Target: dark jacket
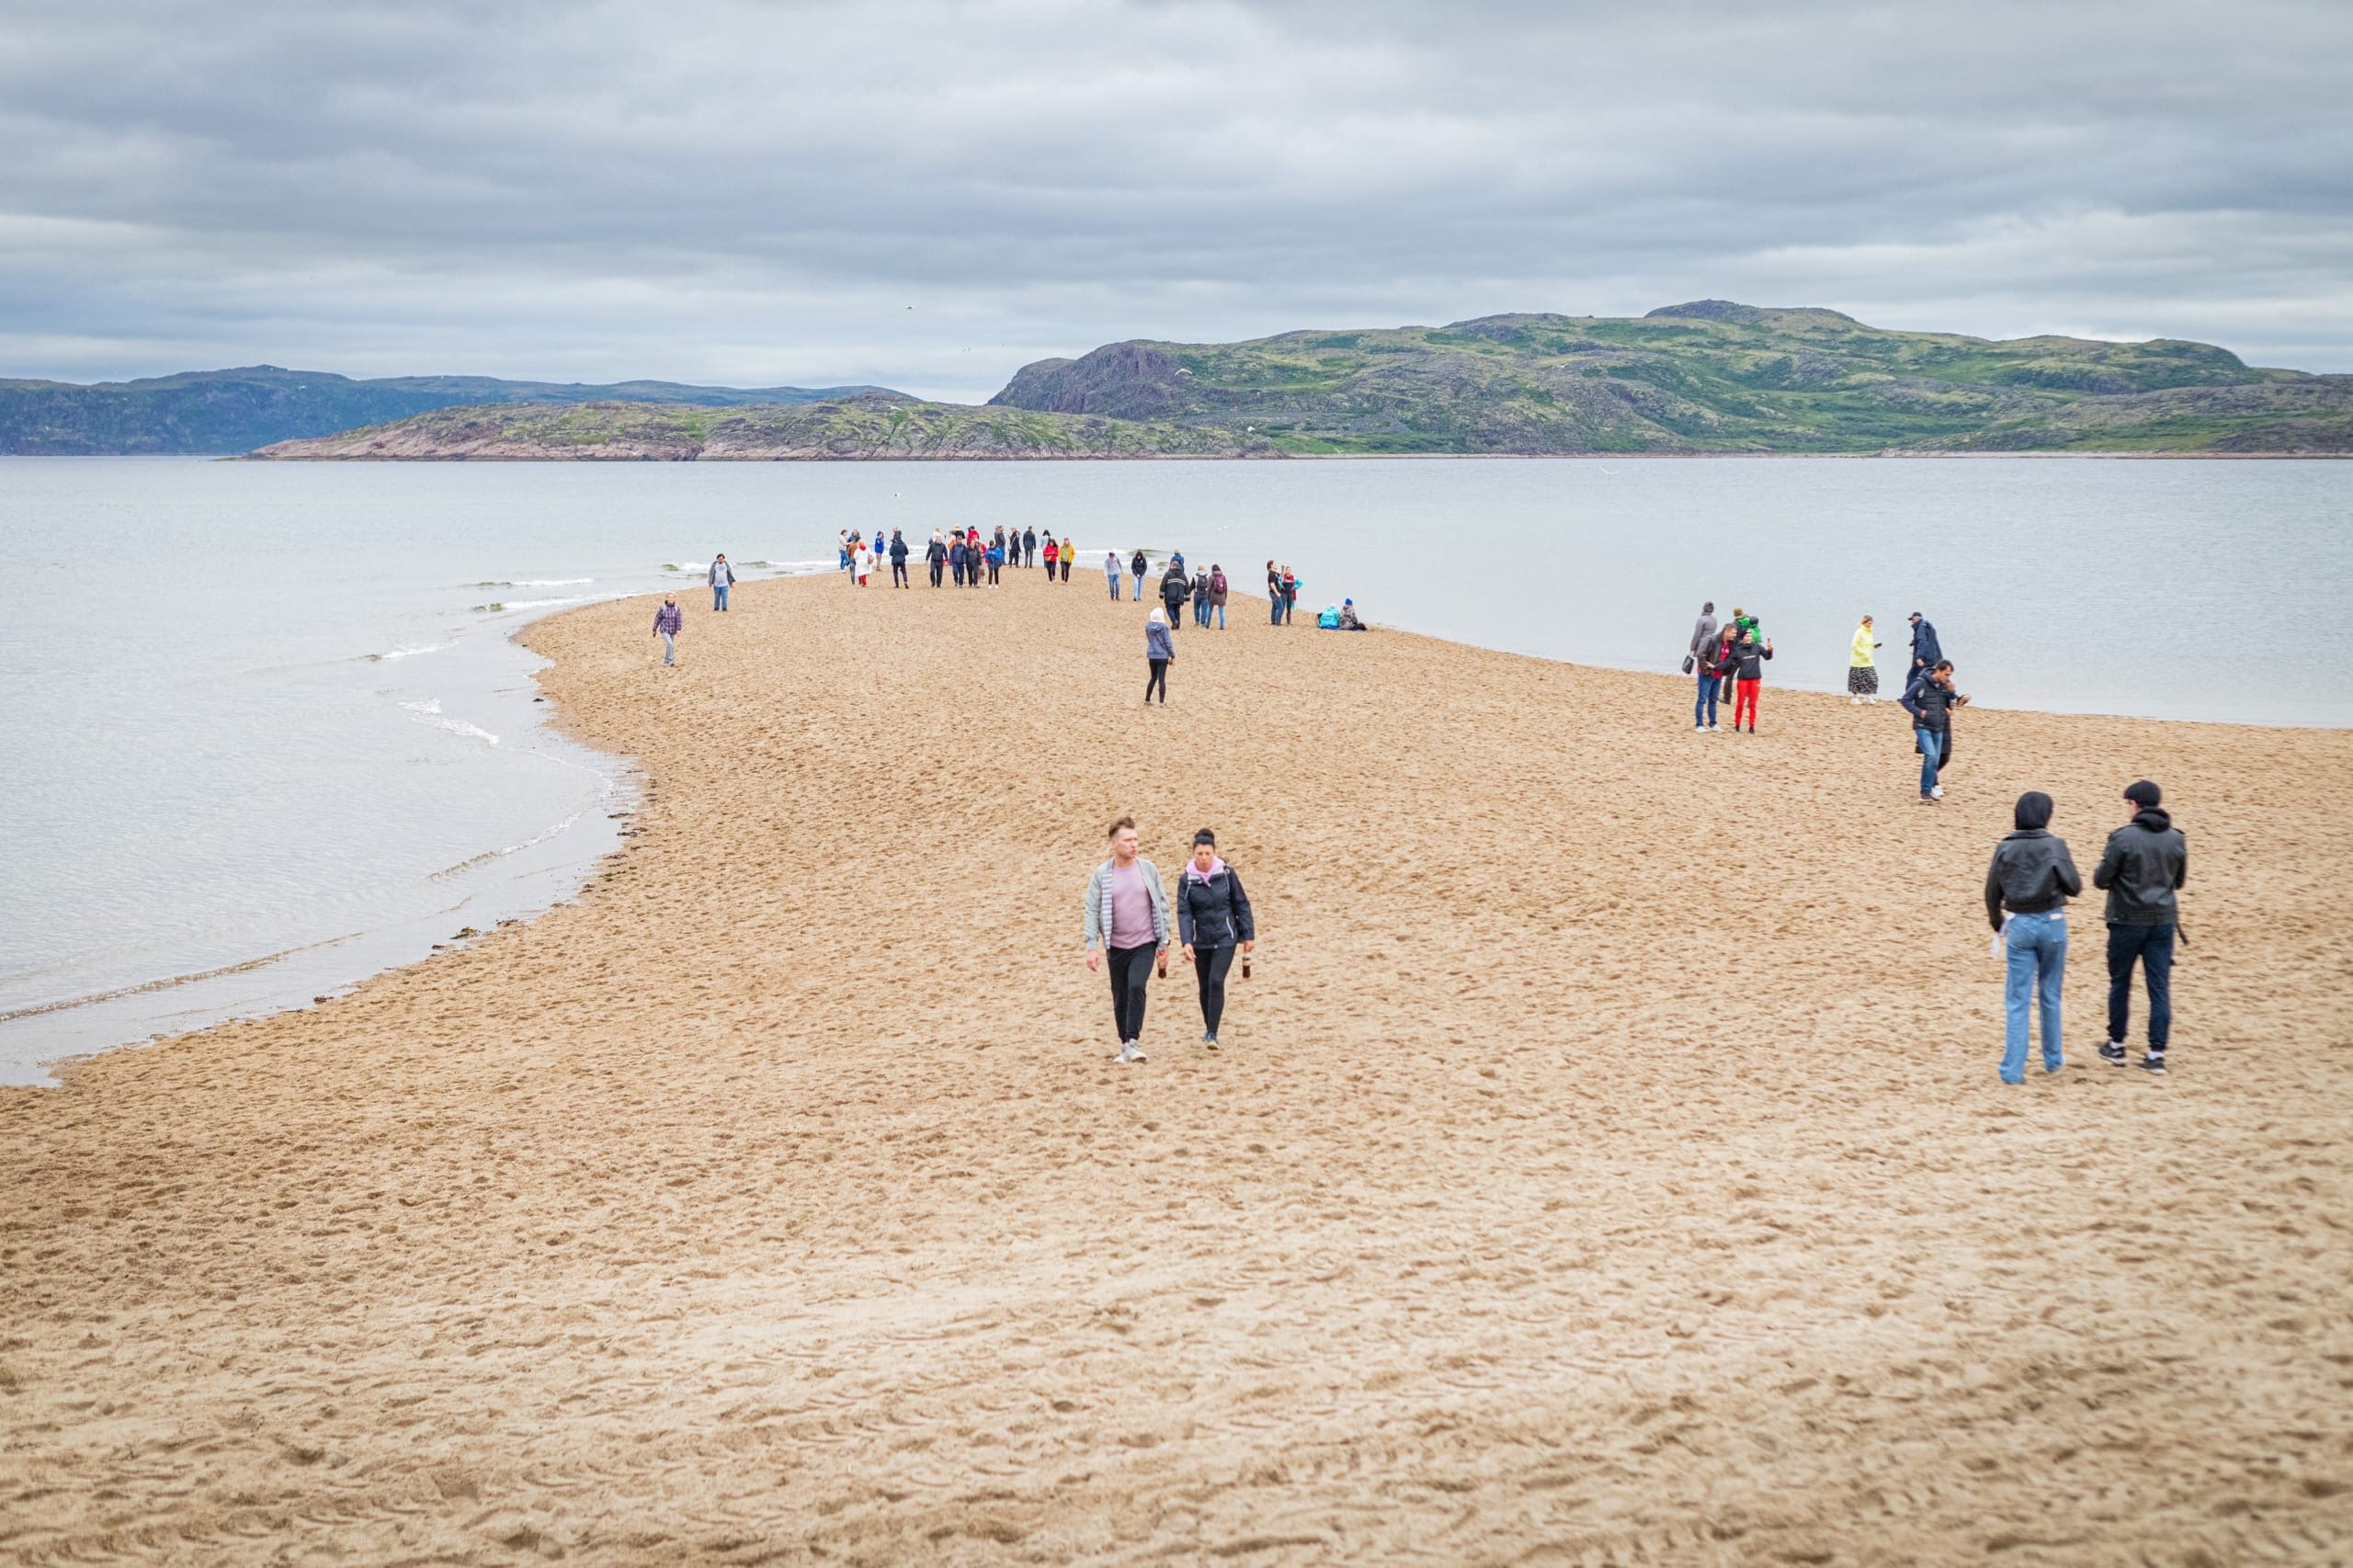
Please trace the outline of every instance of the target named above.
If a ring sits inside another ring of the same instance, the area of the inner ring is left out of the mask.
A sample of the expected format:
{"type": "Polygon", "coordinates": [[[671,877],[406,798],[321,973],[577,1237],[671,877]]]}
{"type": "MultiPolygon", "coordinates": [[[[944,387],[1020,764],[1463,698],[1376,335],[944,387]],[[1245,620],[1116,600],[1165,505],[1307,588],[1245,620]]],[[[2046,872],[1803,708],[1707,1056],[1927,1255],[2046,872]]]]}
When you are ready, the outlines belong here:
{"type": "Polygon", "coordinates": [[[1935,733],[1944,733],[1949,729],[1951,710],[1961,704],[1961,695],[1949,684],[1923,678],[1912,683],[1900,700],[1900,705],[1914,716],[1918,727],[1935,733]]]}
{"type": "Polygon", "coordinates": [[[2153,807],[2139,812],[2131,823],[2111,834],[2093,879],[2095,886],[2108,891],[2104,919],[2112,926],[2158,926],[2177,924],[2178,914],[2176,891],[2186,883],[2187,839],[2163,809],[2153,807]]]}
{"type": "Polygon", "coordinates": [[[902,536],[893,536],[889,548],[889,556],[894,565],[904,564],[909,555],[909,548],[902,536]]]}
{"type": "Polygon", "coordinates": [[[1256,939],[1253,911],[1237,874],[1231,866],[1222,866],[1205,881],[1198,877],[1189,862],[1177,877],[1176,902],[1181,943],[1211,949],[1256,939]]]}
{"type": "Polygon", "coordinates": [[[1172,571],[1164,575],[1160,586],[1160,595],[1172,616],[1183,606],[1190,591],[1188,580],[1177,573],[1172,571]]]}
{"type": "Polygon", "coordinates": [[[2063,908],[2069,898],[2080,894],[2083,884],[2065,842],[2041,828],[2013,831],[1995,847],[1984,891],[1991,926],[2000,930],[2004,907],[2016,914],[2040,914],[2063,908]]]}
{"type": "Polygon", "coordinates": [[[1129,563],[1130,570],[1140,577],[1146,574],[1148,563],[1142,551],[1139,551],[1132,555],[1129,563]]]}
{"type": "Polygon", "coordinates": [[[928,543],[926,551],[926,559],[933,563],[942,563],[948,559],[949,551],[948,547],[941,541],[936,539],[928,543]]]}
{"type": "Polygon", "coordinates": [[[1727,652],[1723,669],[1743,680],[1762,679],[1762,661],[1774,657],[1771,649],[1762,642],[1754,642],[1745,644],[1735,644],[1727,652]]]}
{"type": "Polygon", "coordinates": [[[1912,626],[1912,646],[1913,666],[1915,670],[1933,666],[1943,659],[1938,635],[1932,624],[1924,618],[1912,626]]]}

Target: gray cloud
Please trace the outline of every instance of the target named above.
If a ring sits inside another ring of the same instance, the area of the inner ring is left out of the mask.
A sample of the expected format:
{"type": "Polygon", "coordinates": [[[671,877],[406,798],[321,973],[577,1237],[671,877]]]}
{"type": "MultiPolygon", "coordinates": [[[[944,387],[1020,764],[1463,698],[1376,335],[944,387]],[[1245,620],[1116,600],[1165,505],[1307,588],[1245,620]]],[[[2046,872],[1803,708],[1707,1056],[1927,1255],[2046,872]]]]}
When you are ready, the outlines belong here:
{"type": "Polygon", "coordinates": [[[2040,331],[2220,340],[2260,362],[2353,370],[2353,8],[2338,4],[2042,4],[1589,6],[914,1],[883,8],[686,0],[665,5],[177,3],[0,10],[0,372],[79,379],[262,359],[365,374],[450,370],[551,377],[886,382],[940,395],[983,397],[1023,360],[1131,335],[1211,340],[1302,326],[1432,322],[1516,308],[1624,313],[1700,294],[1837,307],[1881,324],[2011,335],[2040,331]]]}

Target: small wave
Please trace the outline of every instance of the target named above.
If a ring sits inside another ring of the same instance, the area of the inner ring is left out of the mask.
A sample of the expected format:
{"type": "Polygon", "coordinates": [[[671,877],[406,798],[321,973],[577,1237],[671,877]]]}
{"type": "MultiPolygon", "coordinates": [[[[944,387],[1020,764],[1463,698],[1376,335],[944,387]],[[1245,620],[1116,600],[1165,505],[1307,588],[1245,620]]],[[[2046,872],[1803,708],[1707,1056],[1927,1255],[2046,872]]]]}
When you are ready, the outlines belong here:
{"type": "Polygon", "coordinates": [[[480,613],[503,613],[559,606],[594,602],[618,596],[608,595],[586,595],[530,599],[495,601],[472,607],[473,610],[480,613]]]}
{"type": "Polygon", "coordinates": [[[359,932],[283,949],[271,954],[211,970],[163,978],[80,997],[0,1012],[0,1023],[63,1011],[137,994],[149,994],[259,969],[295,954],[350,940],[359,932]]]}
{"type": "Polygon", "coordinates": [[[518,843],[480,854],[432,874],[432,880],[446,879],[542,844],[563,833],[577,823],[585,812],[576,812],[570,816],[538,835],[518,843]]]}
{"type": "Polygon", "coordinates": [[[592,577],[574,577],[556,579],[485,580],[471,585],[478,588],[546,587],[589,585],[597,581],[592,577]]]}
{"type": "Polygon", "coordinates": [[[364,657],[370,662],[391,662],[443,650],[454,645],[453,642],[445,642],[440,643],[397,648],[390,651],[368,654],[364,657]]]}
{"type": "Polygon", "coordinates": [[[482,739],[494,747],[499,744],[499,737],[468,722],[441,716],[441,704],[437,698],[401,703],[402,709],[417,716],[419,720],[459,735],[482,739]]]}

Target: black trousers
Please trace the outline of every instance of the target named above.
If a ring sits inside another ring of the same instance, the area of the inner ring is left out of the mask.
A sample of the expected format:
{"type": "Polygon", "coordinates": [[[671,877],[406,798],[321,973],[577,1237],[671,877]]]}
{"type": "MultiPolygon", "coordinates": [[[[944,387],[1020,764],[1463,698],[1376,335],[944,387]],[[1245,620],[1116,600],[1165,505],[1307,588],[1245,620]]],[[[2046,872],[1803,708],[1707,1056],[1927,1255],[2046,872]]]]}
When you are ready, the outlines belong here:
{"type": "Polygon", "coordinates": [[[1150,671],[1144,699],[1147,703],[1152,700],[1155,686],[1159,691],[1161,702],[1165,705],[1166,695],[1166,671],[1169,661],[1161,659],[1149,659],[1150,671]]]}
{"type": "Polygon", "coordinates": [[[893,561],[892,566],[893,586],[904,586],[908,585],[909,576],[906,563],[903,561],[893,561]]]}
{"type": "Polygon", "coordinates": [[[963,564],[951,562],[951,569],[954,584],[958,585],[963,585],[967,570],[963,564]]]}
{"type": "Polygon", "coordinates": [[[1106,947],[1116,1025],[1121,1044],[1140,1040],[1145,1011],[1147,983],[1152,971],[1156,948],[1148,943],[1135,948],[1106,947]]]}
{"type": "Polygon", "coordinates": [[[929,584],[936,588],[942,585],[944,562],[934,561],[929,565],[929,584]]]}
{"type": "Polygon", "coordinates": [[[1226,980],[1238,949],[1231,944],[1212,949],[1195,948],[1194,960],[1205,1032],[1213,1037],[1217,1034],[1225,1001],[1226,980]]]}
{"type": "Polygon", "coordinates": [[[1060,577],[1062,581],[1068,581],[1072,563],[1070,559],[1066,554],[1062,560],[1060,565],[1060,577]]]}
{"type": "Polygon", "coordinates": [[[2107,960],[2110,980],[2108,1007],[2108,1039],[2120,1044],[2126,1040],[2129,1026],[2134,966],[2137,959],[2144,973],[2149,999],[2148,1050],[2162,1056],[2166,1051],[2171,1024],[2170,971],[2174,957],[2176,928],[2175,925],[2140,926],[2111,924],[2108,927],[2107,960]]]}

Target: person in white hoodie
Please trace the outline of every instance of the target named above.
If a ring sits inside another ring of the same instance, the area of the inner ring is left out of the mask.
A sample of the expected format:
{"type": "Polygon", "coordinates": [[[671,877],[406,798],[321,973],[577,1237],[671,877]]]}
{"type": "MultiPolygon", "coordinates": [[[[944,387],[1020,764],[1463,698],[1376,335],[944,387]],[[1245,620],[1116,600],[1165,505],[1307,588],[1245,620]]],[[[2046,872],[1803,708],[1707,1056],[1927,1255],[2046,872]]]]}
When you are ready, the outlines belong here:
{"type": "Polygon", "coordinates": [[[855,585],[862,587],[868,585],[868,578],[873,563],[873,553],[862,540],[856,544],[853,553],[853,574],[855,585]]]}

